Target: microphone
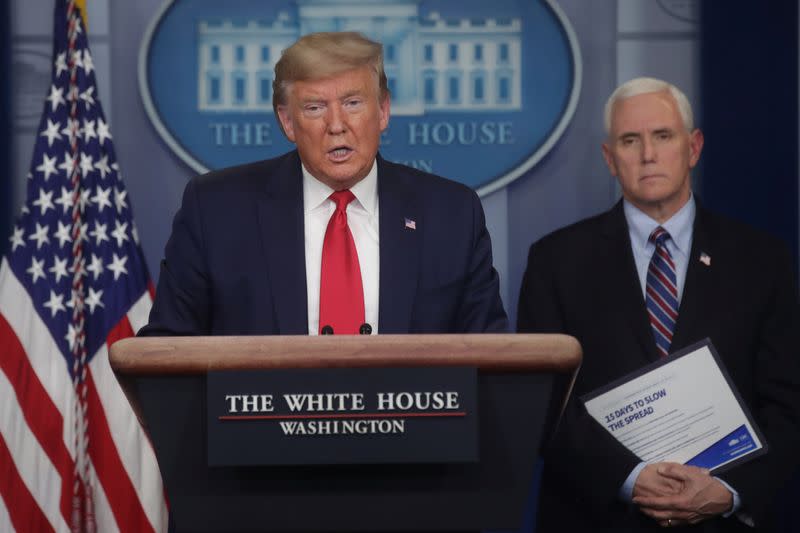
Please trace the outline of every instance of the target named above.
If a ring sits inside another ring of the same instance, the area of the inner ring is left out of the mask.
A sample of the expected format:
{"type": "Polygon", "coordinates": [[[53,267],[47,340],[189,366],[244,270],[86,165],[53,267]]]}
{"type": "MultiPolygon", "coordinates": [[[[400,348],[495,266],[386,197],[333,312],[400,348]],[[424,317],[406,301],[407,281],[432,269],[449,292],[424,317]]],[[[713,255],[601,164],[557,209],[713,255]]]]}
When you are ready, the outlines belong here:
{"type": "Polygon", "coordinates": [[[326,325],[322,327],[320,334],[323,335],[333,335],[334,333],[332,326],[328,325],[326,325]]]}
{"type": "Polygon", "coordinates": [[[359,330],[359,334],[362,335],[371,335],[372,331],[372,327],[369,323],[365,323],[360,326],[359,330]]]}

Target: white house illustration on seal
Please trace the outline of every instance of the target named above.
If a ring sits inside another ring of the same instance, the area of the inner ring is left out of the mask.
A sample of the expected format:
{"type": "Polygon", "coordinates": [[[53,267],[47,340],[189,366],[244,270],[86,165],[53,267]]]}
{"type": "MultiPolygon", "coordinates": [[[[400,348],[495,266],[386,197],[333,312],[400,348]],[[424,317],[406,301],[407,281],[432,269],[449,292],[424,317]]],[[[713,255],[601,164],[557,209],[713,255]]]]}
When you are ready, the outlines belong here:
{"type": "Polygon", "coordinates": [[[282,51],[304,34],[321,31],[358,31],[383,44],[385,68],[392,97],[392,114],[397,115],[420,115],[433,111],[482,112],[521,110],[521,18],[442,18],[436,11],[420,19],[417,0],[297,0],[294,15],[282,10],[271,22],[253,19],[244,21],[222,20],[203,20],[198,25],[198,110],[205,112],[272,112],[272,85],[274,66],[282,51]]]}

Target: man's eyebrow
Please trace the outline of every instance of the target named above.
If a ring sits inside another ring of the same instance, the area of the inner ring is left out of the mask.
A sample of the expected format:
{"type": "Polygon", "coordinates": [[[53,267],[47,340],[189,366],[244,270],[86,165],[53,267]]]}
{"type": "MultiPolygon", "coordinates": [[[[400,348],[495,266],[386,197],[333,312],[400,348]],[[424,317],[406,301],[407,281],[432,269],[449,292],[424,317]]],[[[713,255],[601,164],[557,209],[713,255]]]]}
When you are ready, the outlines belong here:
{"type": "Polygon", "coordinates": [[[346,92],[340,96],[339,100],[344,100],[354,96],[362,96],[362,91],[359,89],[353,89],[346,92]]]}
{"type": "Polygon", "coordinates": [[[624,132],[620,134],[616,137],[620,140],[624,140],[634,138],[639,138],[641,135],[637,132],[624,132]]]}
{"type": "Polygon", "coordinates": [[[311,95],[307,95],[300,99],[300,102],[304,104],[311,103],[319,103],[324,102],[324,98],[320,95],[312,94],[311,95]]]}

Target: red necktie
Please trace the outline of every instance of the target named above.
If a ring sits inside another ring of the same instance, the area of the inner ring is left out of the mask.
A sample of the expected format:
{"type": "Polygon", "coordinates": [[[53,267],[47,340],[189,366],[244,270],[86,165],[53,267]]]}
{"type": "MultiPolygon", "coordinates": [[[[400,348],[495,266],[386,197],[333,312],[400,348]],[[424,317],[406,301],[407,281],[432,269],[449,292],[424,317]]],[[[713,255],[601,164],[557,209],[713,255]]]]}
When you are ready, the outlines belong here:
{"type": "Polygon", "coordinates": [[[332,192],[330,197],[336,204],[336,209],[329,221],[324,238],[321,267],[319,329],[321,335],[325,326],[330,326],[335,334],[357,334],[365,319],[363,288],[357,250],[347,222],[346,206],[355,198],[350,190],[332,192]]]}

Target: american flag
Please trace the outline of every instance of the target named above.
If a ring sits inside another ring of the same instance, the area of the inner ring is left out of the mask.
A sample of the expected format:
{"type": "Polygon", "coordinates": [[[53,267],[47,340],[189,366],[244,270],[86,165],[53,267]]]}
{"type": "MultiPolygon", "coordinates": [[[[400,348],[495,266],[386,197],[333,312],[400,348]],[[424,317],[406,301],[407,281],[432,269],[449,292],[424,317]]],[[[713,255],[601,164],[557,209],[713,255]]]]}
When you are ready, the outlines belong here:
{"type": "Polygon", "coordinates": [[[132,216],[130,201],[120,176],[109,129],[98,99],[94,67],[79,9],[69,0],[56,0],[52,76],[33,152],[27,184],[27,200],[13,228],[9,251],[0,264],[0,531],[166,531],[167,511],[161,477],[151,448],[108,364],[108,348],[114,341],[131,335],[148,320],[152,290],[132,216]]]}

